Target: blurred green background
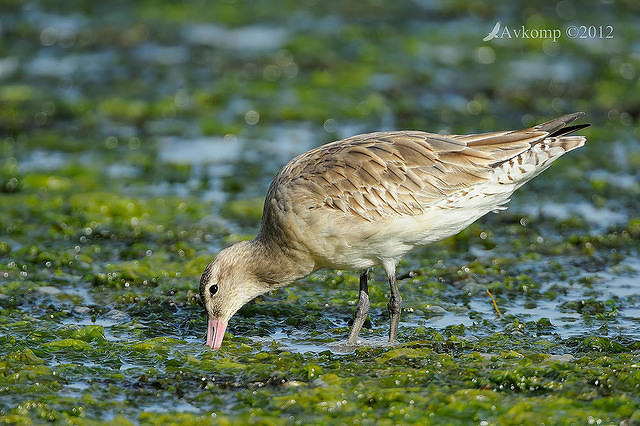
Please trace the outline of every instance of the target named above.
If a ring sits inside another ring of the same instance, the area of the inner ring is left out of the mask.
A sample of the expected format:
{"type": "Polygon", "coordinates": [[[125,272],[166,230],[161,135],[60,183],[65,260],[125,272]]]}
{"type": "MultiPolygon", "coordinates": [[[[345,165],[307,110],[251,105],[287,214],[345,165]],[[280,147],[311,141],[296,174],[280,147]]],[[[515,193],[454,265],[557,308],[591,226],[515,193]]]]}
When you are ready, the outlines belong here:
{"type": "Polygon", "coordinates": [[[531,2],[411,1],[151,1],[121,2],[1,0],[0,5],[0,421],[8,423],[54,422],[315,423],[631,424],[640,421],[640,311],[638,241],[640,234],[640,129],[640,3],[631,0],[531,2]],[[399,267],[405,304],[398,348],[381,345],[387,331],[386,288],[379,270],[371,290],[372,309],[363,347],[346,352],[334,343],[346,338],[356,298],[357,276],[350,272],[322,271],[289,288],[257,299],[234,316],[222,351],[204,349],[205,314],[198,304],[197,283],[204,266],[221,247],[256,234],[265,190],[273,176],[290,158],[313,147],[354,134],[378,130],[413,129],[456,134],[526,127],[573,111],[586,111],[588,145],[562,159],[516,195],[509,211],[483,219],[459,235],[409,256],[399,267]],[[522,26],[528,29],[559,29],[559,40],[515,37],[522,26]],[[498,21],[513,37],[482,41],[498,21]],[[484,289],[491,288],[505,314],[497,318],[484,289]],[[570,25],[587,38],[568,38],[570,25]]]}

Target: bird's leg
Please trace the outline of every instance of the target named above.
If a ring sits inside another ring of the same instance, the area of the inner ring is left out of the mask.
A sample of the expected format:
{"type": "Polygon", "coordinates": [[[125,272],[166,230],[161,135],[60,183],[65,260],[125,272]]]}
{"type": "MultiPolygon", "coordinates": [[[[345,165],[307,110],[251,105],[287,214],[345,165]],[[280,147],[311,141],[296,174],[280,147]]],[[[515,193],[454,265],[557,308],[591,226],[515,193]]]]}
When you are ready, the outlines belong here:
{"type": "Polygon", "coordinates": [[[402,300],[397,285],[395,273],[395,267],[393,273],[388,274],[390,289],[391,293],[389,299],[388,305],[387,305],[390,318],[389,343],[394,343],[396,342],[402,306],[402,300]]]}
{"type": "Polygon", "coordinates": [[[357,343],[358,335],[368,315],[370,305],[368,291],[368,271],[366,270],[360,274],[360,282],[359,297],[356,311],[356,315],[353,324],[349,337],[348,343],[351,345],[355,345],[357,343]]]}

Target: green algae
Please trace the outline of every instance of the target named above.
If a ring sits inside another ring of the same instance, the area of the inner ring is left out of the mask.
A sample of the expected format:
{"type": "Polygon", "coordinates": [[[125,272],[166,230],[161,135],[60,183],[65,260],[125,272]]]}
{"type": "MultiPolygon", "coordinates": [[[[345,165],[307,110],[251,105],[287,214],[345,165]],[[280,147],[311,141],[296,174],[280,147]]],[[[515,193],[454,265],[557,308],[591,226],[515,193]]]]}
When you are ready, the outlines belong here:
{"type": "Polygon", "coordinates": [[[264,199],[258,198],[257,199],[241,200],[235,200],[227,202],[223,207],[222,205],[221,214],[225,217],[232,218],[239,223],[245,225],[256,225],[260,220],[262,216],[262,210],[264,202],[264,199]]]}
{"type": "Polygon", "coordinates": [[[44,344],[45,349],[49,349],[53,351],[86,351],[91,350],[91,345],[81,340],[75,339],[61,339],[63,340],[58,340],[47,343],[44,344]]]}

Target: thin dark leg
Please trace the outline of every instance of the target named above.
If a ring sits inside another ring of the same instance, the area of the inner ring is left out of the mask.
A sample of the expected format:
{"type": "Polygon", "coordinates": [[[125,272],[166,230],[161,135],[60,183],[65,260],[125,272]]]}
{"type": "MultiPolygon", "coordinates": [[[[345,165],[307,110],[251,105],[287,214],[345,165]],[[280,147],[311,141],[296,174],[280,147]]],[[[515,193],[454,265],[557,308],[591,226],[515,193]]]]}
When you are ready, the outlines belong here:
{"type": "Polygon", "coordinates": [[[390,318],[389,343],[395,343],[397,338],[400,317],[402,306],[402,300],[397,286],[395,274],[395,270],[388,276],[391,294],[387,305],[390,318]]]}
{"type": "Polygon", "coordinates": [[[358,305],[357,304],[356,314],[349,337],[348,343],[351,345],[357,344],[358,335],[368,315],[370,305],[368,291],[368,271],[366,270],[360,274],[360,285],[358,305]]]}

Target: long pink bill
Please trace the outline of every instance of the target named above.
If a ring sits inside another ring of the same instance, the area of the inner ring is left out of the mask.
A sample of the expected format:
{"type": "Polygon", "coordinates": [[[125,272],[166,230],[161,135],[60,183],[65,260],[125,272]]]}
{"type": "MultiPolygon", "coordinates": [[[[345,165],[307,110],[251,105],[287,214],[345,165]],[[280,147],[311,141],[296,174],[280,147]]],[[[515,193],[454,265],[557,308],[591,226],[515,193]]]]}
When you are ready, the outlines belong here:
{"type": "Polygon", "coordinates": [[[210,347],[212,350],[219,349],[221,346],[226,328],[228,324],[217,319],[208,318],[208,322],[207,335],[206,345],[210,347]]]}

